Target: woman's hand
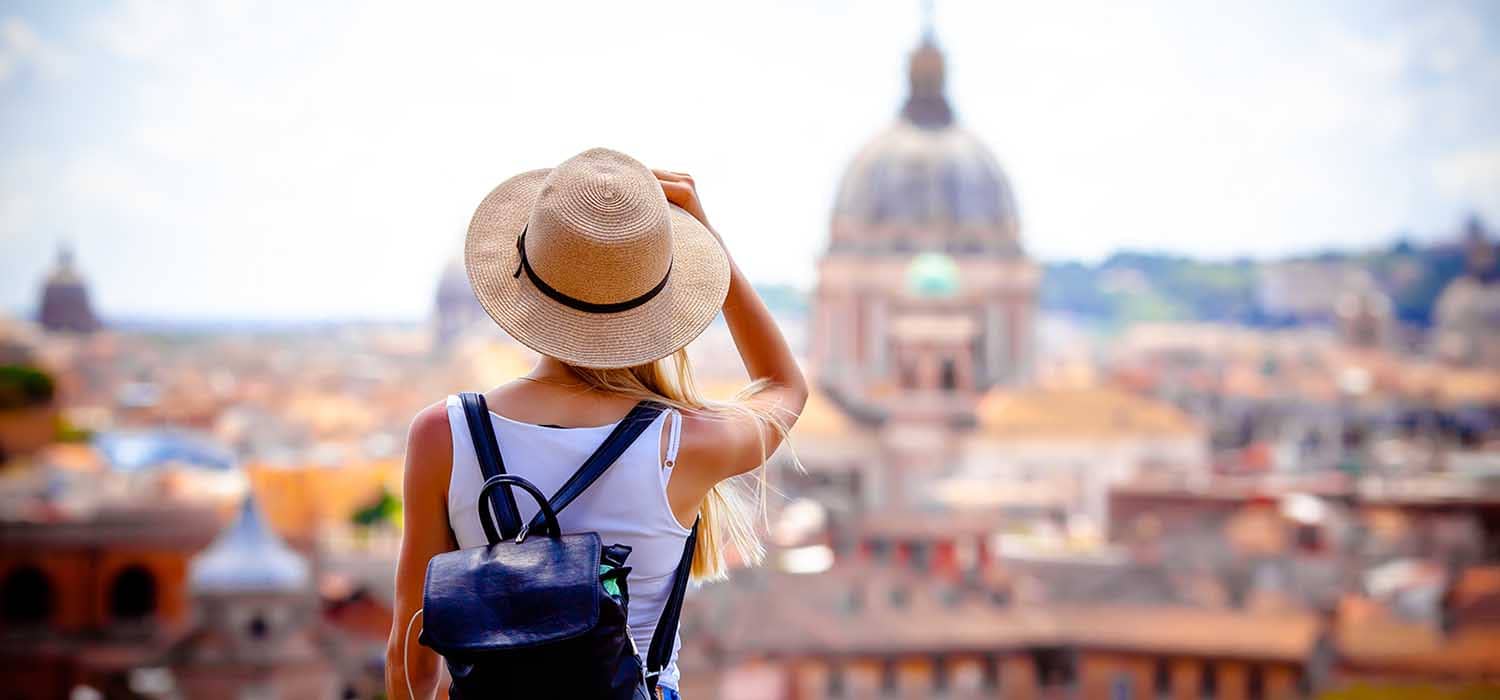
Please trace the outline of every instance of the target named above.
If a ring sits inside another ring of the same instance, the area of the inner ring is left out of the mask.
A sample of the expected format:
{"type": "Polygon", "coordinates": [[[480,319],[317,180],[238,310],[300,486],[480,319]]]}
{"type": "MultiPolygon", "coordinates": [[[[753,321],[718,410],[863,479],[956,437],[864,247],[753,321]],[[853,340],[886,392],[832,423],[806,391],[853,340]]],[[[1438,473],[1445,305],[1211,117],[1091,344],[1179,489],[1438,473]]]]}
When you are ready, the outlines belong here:
{"type": "MultiPolygon", "coordinates": [[[[764,384],[745,400],[765,407],[766,412],[786,417],[785,426],[789,430],[806,403],[808,391],[807,384],[785,339],[763,301],[731,258],[729,287],[723,305],[724,317],[749,377],[764,384]]],[[[675,513],[691,512],[715,484],[724,479],[756,469],[783,439],[754,419],[724,420],[719,416],[684,414],[681,464],[697,464],[696,468],[675,472],[668,496],[675,513]]],[[[722,238],[708,222],[691,175],[663,170],[653,170],[669,202],[692,214],[723,243],[722,238]]]]}
{"type": "MultiPolygon", "coordinates": [[[[668,201],[690,213],[706,227],[713,231],[712,227],[709,223],[698,195],[693,178],[687,174],[657,169],[653,169],[653,173],[660,183],[668,201]]],[[[713,234],[718,237],[717,232],[713,234]]]]}

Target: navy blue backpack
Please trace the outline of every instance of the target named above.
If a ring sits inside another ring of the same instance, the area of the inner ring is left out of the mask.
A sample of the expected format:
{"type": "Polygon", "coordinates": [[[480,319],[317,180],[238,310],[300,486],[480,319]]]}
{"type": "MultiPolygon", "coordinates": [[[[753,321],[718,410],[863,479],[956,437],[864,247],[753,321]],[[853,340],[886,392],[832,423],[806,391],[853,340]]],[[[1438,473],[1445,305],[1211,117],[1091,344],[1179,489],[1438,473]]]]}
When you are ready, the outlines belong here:
{"type": "Polygon", "coordinates": [[[456,700],[556,697],[643,700],[655,697],[657,677],[670,661],[696,540],[697,523],[687,540],[668,599],[643,659],[627,629],[629,546],[603,544],[596,532],[562,534],[555,517],[606,471],[664,409],[651,401],[638,403],[550,500],[526,479],[506,473],[483,395],[463,392],[460,396],[485,480],[479,495],[479,516],[489,544],[436,555],[426,570],[421,643],[441,655],[453,680],[449,695],[456,700]],[[521,488],[537,502],[540,510],[530,522],[522,524],[511,488],[521,488]]]}

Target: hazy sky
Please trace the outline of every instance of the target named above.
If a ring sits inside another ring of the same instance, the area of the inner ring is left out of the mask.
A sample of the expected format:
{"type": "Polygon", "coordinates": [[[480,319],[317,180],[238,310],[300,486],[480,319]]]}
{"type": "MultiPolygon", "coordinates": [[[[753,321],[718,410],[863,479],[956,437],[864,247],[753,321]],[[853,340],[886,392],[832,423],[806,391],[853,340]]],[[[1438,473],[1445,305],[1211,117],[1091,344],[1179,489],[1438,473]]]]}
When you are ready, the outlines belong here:
{"type": "MultiPolygon", "coordinates": [[[[752,278],[809,285],[839,176],[855,150],[892,120],[904,96],[906,56],[920,35],[919,2],[593,3],[261,3],[191,1],[102,3],[0,2],[0,309],[27,314],[60,240],[72,241],[104,314],[182,317],[419,317],[427,312],[442,265],[458,253],[471,209],[493,185],[516,171],[553,164],[591,145],[606,145],[698,178],[709,213],[752,278]]],[[[988,142],[1013,181],[1027,248],[1039,257],[1095,259],[1126,246],[1215,256],[1262,255],[1382,242],[1403,231],[1422,238],[1448,236],[1469,210],[1500,223],[1500,2],[938,2],[935,27],[949,64],[949,95],[961,123],[988,142]]]]}

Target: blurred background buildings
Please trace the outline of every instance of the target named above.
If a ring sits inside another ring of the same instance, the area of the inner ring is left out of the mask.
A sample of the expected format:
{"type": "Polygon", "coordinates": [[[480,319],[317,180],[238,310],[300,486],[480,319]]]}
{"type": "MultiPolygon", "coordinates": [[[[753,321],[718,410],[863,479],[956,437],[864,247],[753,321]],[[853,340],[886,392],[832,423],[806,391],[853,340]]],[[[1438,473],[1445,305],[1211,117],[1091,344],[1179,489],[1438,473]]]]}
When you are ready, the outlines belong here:
{"type": "MultiPolygon", "coordinates": [[[[1500,692],[1500,277],[1495,235],[1475,216],[1442,239],[1257,262],[1123,252],[1097,263],[1045,263],[1028,256],[1019,201],[999,160],[958,118],[945,90],[945,53],[930,25],[908,58],[908,94],[893,124],[852,156],[838,188],[814,289],[765,288],[817,385],[791,443],[806,471],[791,470],[788,452],[774,458],[770,564],[697,589],[684,623],[683,690],[687,698],[1224,698],[1488,697],[1500,692]]],[[[529,351],[497,336],[456,262],[442,272],[427,323],[154,324],[100,321],[86,271],[111,263],[63,248],[53,270],[15,270],[41,279],[31,318],[0,320],[0,695],[19,698],[380,698],[399,530],[402,440],[412,414],[445,393],[491,386],[529,368],[529,351]]],[[[690,347],[710,393],[727,396],[745,380],[722,324],[690,347]]]]}

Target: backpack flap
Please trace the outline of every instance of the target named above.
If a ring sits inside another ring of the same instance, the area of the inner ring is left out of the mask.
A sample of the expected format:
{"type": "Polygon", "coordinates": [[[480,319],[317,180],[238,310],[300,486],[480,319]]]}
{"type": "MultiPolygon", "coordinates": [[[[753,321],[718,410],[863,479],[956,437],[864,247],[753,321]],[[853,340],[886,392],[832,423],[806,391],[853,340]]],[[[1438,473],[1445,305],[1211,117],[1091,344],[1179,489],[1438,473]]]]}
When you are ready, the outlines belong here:
{"type": "Polygon", "coordinates": [[[493,545],[448,552],[431,558],[425,580],[423,626],[419,642],[445,656],[471,654],[531,647],[562,641],[583,634],[598,625],[599,613],[601,543],[595,532],[560,536],[532,536],[520,542],[505,540],[493,545]]]}

